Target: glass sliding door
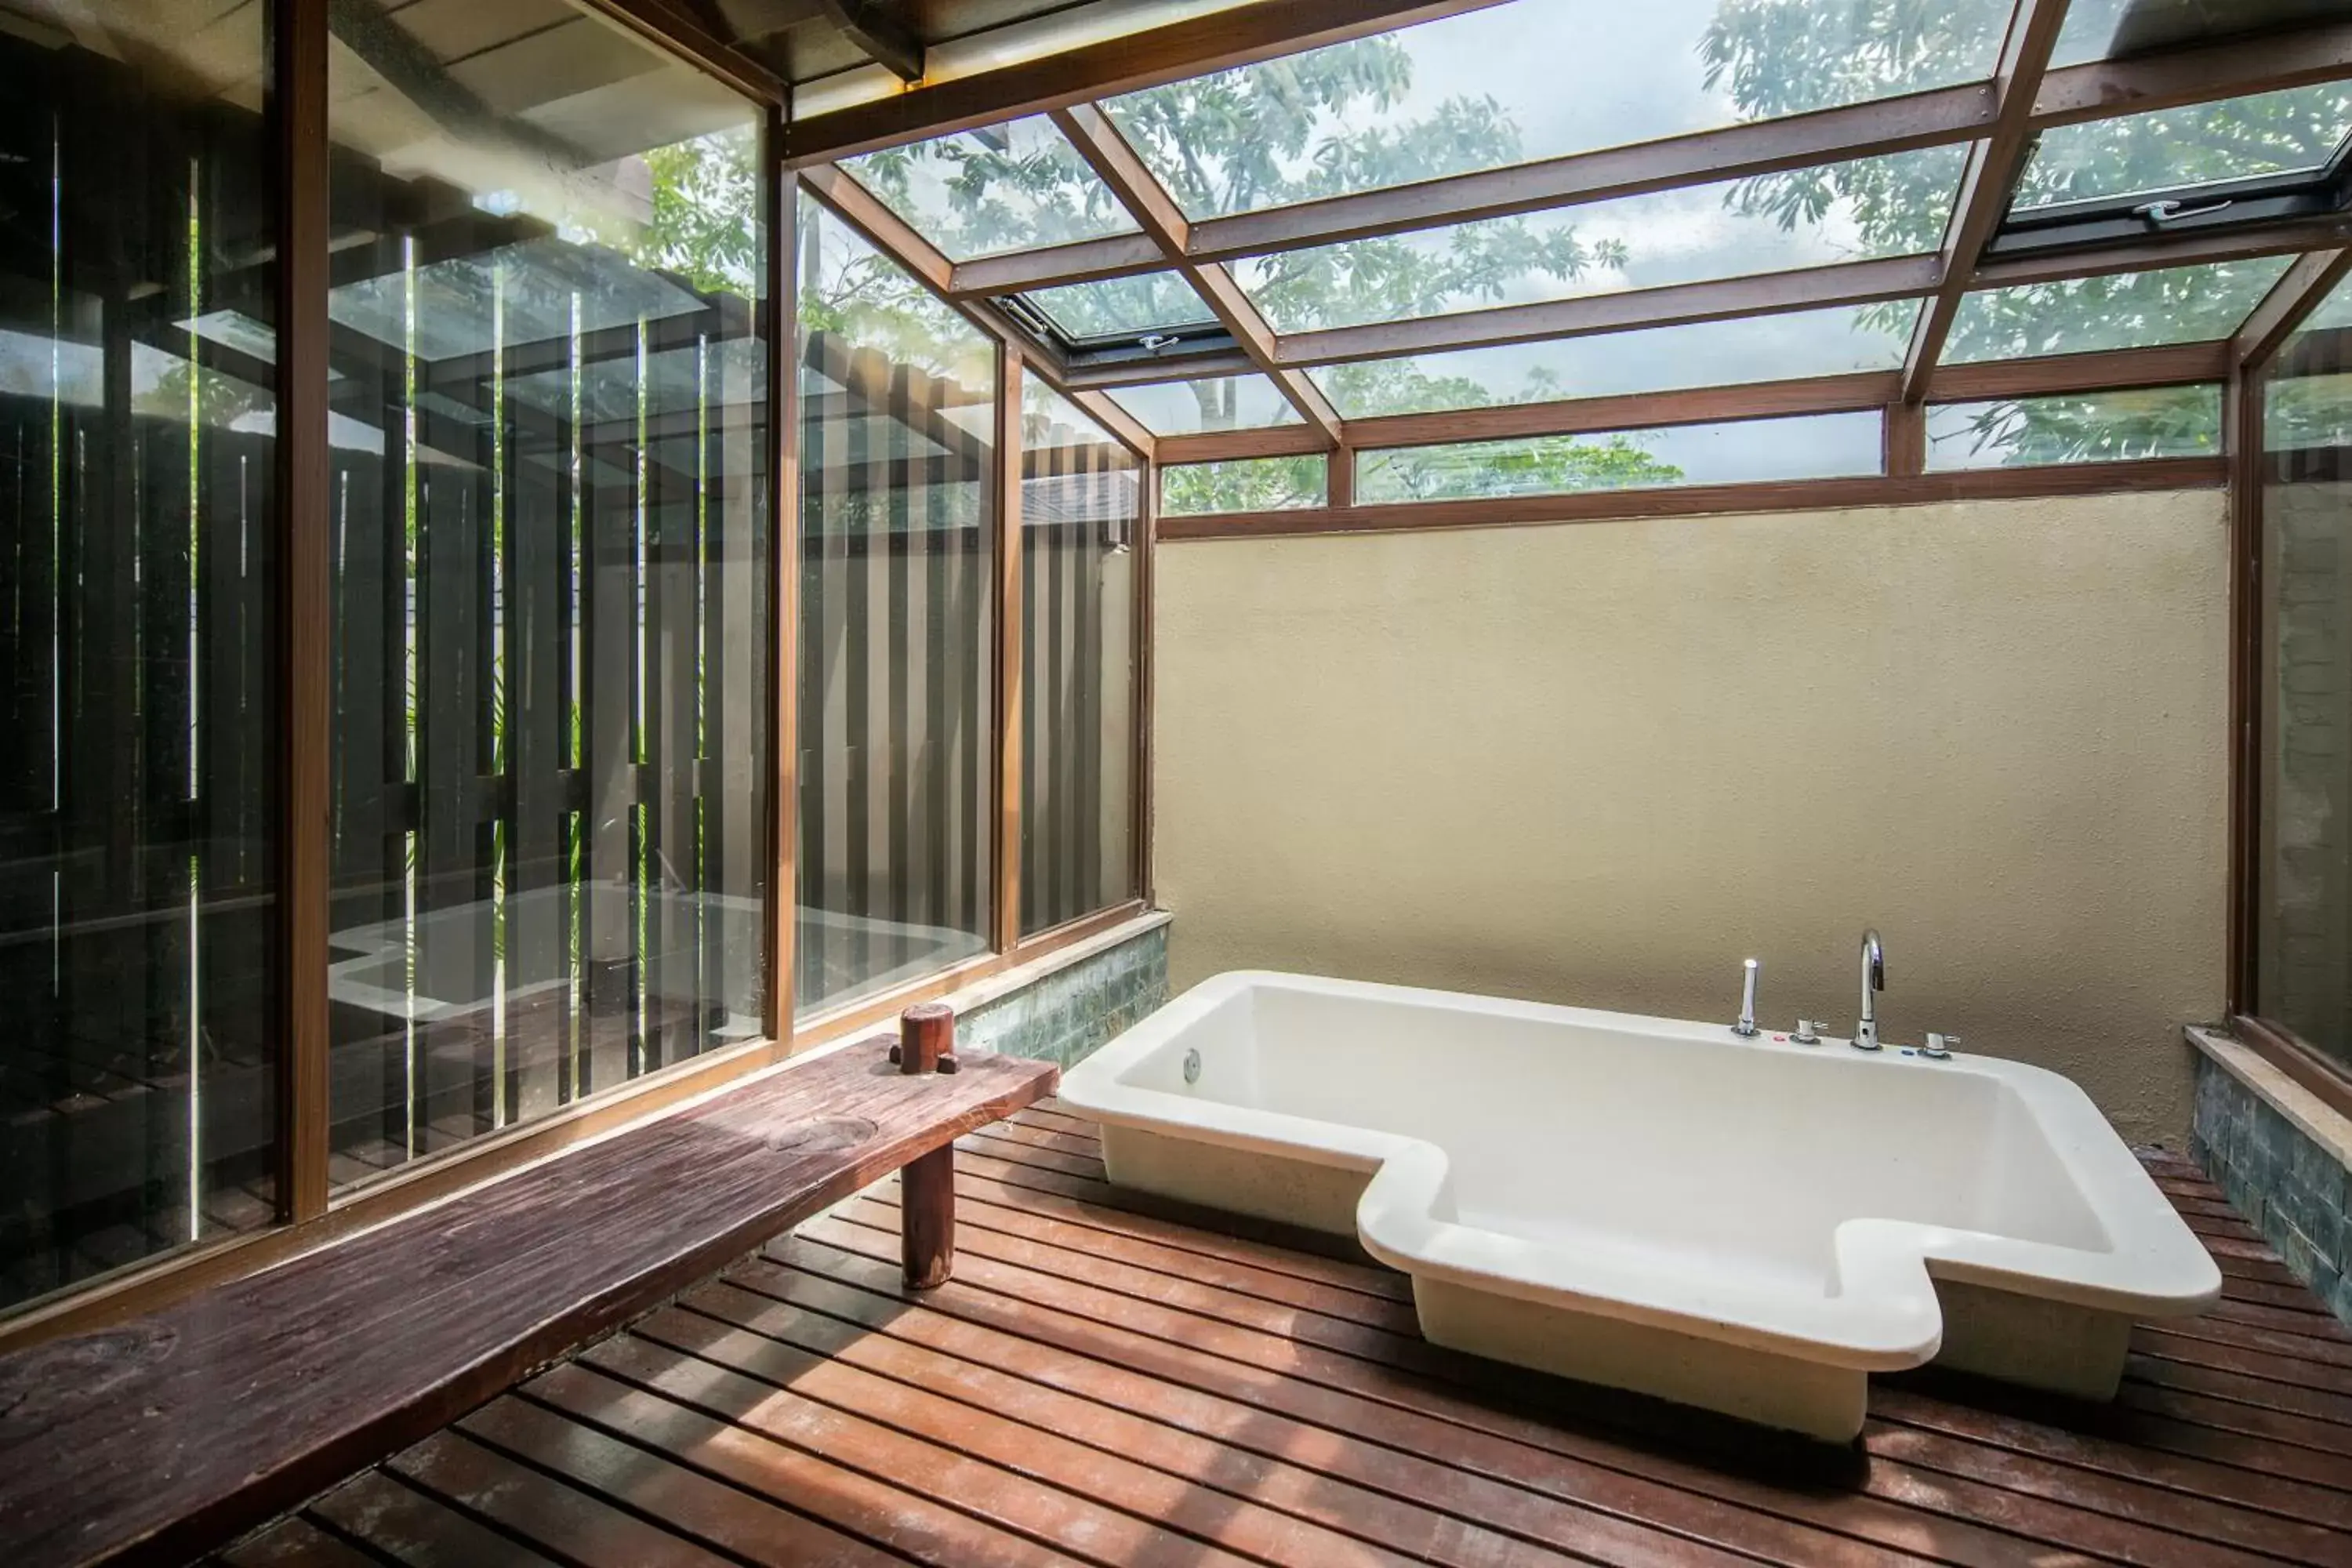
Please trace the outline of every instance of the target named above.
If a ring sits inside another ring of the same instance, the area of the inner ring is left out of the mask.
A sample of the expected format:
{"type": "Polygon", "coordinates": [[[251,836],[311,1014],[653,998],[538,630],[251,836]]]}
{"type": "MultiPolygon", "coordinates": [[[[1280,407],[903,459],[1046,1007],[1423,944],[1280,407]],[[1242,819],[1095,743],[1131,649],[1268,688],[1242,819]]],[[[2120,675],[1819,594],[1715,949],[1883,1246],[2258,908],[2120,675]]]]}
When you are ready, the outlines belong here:
{"type": "Polygon", "coordinates": [[[277,1138],[276,785],[274,310],[277,190],[265,118],[271,7],[74,6],[8,0],[0,31],[0,992],[9,1014],[0,1055],[0,1308],[11,1307],[176,1247],[271,1223],[277,1138]]]}
{"type": "Polygon", "coordinates": [[[1133,898],[1137,886],[1133,778],[1139,623],[1134,546],[1140,516],[1140,465],[1129,450],[1050,387],[1031,381],[1024,421],[1022,508],[1023,549],[1022,930],[1024,937],[1133,898]]]}
{"type": "Polygon", "coordinates": [[[460,8],[352,0],[331,7],[331,550],[333,593],[331,967],[333,1181],[341,1187],[761,1031],[770,836],[763,768],[771,704],[764,209],[759,108],[590,9],[545,0],[486,0],[460,8]]]}
{"type": "Polygon", "coordinates": [[[803,1014],[838,1005],[990,950],[994,805],[992,615],[995,352],[990,341],[823,208],[803,200],[798,265],[802,406],[799,687],[799,845],[795,1007],[803,1014]]]}

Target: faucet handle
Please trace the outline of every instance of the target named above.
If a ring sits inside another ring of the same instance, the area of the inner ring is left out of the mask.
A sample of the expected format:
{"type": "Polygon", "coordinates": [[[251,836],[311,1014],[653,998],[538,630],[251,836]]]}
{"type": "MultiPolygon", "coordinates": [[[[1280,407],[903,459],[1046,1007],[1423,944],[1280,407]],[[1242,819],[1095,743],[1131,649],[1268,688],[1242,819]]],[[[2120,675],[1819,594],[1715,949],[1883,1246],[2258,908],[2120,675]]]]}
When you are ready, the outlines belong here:
{"type": "Polygon", "coordinates": [[[1801,1017],[1790,1036],[1790,1039],[1796,1043],[1812,1046],[1821,1042],[1818,1021],[1801,1017]]]}
{"type": "Polygon", "coordinates": [[[1924,1058],[1936,1060],[1948,1060],[1961,1043],[1960,1037],[1931,1032],[1927,1035],[1925,1043],[1917,1053],[1924,1058]]]}

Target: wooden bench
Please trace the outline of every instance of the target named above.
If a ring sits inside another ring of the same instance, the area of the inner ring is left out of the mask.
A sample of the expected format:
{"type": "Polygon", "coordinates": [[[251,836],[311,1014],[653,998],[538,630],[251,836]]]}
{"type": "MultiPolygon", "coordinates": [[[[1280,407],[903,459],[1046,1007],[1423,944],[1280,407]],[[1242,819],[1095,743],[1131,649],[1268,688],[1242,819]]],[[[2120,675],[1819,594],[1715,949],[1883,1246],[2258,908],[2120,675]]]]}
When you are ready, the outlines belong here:
{"type": "Polygon", "coordinates": [[[783,1230],[895,1171],[904,1170],[906,1279],[918,1289],[943,1282],[952,1264],[953,1140],[1052,1094],[1058,1074],[1050,1064],[988,1054],[957,1061],[947,1007],[910,1008],[897,1046],[880,1037],[764,1079],[260,1274],[207,1291],[146,1319],[0,1357],[0,1531],[13,1567],[106,1562],[178,1562],[215,1547],[451,1421],[536,1368],[625,1323],[783,1230]]]}

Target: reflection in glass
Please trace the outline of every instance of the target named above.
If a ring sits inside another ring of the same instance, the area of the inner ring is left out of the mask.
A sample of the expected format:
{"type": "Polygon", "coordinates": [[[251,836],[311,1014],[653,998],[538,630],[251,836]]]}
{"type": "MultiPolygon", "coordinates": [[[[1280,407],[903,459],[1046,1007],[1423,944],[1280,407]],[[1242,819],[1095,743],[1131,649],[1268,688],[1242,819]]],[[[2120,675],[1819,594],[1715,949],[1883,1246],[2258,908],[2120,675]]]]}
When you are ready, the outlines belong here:
{"type": "Polygon", "coordinates": [[[847,159],[843,166],[942,252],[955,260],[1135,231],[1135,221],[1047,117],[1038,115],[847,159]]]}
{"type": "Polygon", "coordinates": [[[1927,468],[1931,471],[2155,458],[2218,456],[2221,449],[2221,399],[2219,386],[2204,385],[2090,393],[2082,395],[1935,405],[1926,411],[1927,468]]]}
{"type": "MultiPolygon", "coordinates": [[[[2261,574],[2263,693],[2253,1013],[2285,1027],[2340,1065],[2352,1068],[2352,350],[2341,328],[2307,321],[2277,353],[2260,388],[2267,409],[2291,411],[2263,454],[2261,574]]],[[[2352,303],[2352,284],[2340,285],[2326,311],[2352,303]]]]}
{"type": "Polygon", "coordinates": [[[1442,411],[1900,368],[1919,307],[1916,300],[1898,300],[1878,305],[1799,311],[1320,367],[1309,373],[1344,418],[1442,411]]]}
{"type": "Polygon", "coordinates": [[[1023,547],[1022,928],[1024,935],[1065,923],[1132,897],[1137,888],[1133,796],[1138,609],[1133,543],[1139,517],[1141,468],[1135,457],[1049,387],[1030,380],[1024,398],[1022,519],[1023,547]]]}
{"type": "Polygon", "coordinates": [[[274,405],[275,179],[261,110],[269,11],[256,4],[222,17],[164,6],[54,28],[27,20],[0,32],[0,210],[7,214],[0,316],[0,952],[8,1027],[0,1058],[0,1305],[8,1308],[181,1246],[267,1226],[275,1218],[279,972],[275,957],[278,684],[274,405]],[[203,322],[245,322],[235,342],[203,322]]]}
{"type": "Polygon", "coordinates": [[[1167,466],[1160,468],[1161,515],[1242,512],[1319,507],[1327,500],[1328,471],[1326,458],[1319,454],[1167,466]]]}
{"type": "Polygon", "coordinates": [[[482,0],[460,65],[424,8],[359,0],[332,57],[333,409],[373,440],[335,452],[332,468],[332,1178],[344,1185],[762,1030],[769,824],[762,761],[769,724],[767,349],[758,110],[597,14],[541,0],[482,0]]]}
{"type": "Polygon", "coordinates": [[[2352,85],[2330,83],[2059,127],[2042,131],[2017,188],[2011,208],[2020,212],[2052,204],[2133,195],[2218,181],[2314,173],[2324,167],[2352,128],[2352,85]]]}
{"type": "Polygon", "coordinates": [[[1270,378],[1258,374],[1121,387],[1108,394],[1156,436],[1270,426],[1301,422],[1301,415],[1270,378]]]}
{"type": "Polygon", "coordinates": [[[1235,276],[1277,331],[1303,331],[1932,251],[1941,237],[1965,162],[1963,150],[1947,146],[1748,180],[1709,184],[1258,257],[1235,263],[1235,276]]]}
{"type": "Polygon", "coordinates": [[[1660,0],[1597,16],[1589,0],[1523,0],[1117,98],[1106,106],[1121,131],[1193,218],[1211,217],[1569,154],[1990,78],[2012,0],[1960,0],[1903,7],[1899,24],[1888,22],[1885,6],[1846,0],[1787,0],[1779,4],[1726,4],[1721,0],[1660,0]]]}
{"type": "Polygon", "coordinates": [[[1876,474],[1882,464],[1880,421],[1875,412],[1784,417],[1586,435],[1544,437],[1361,452],[1357,459],[1357,497],[1361,504],[1580,492],[1876,474]]]}
{"type": "Polygon", "coordinates": [[[1956,363],[2224,339],[2230,337],[2290,264],[2288,258],[2280,257],[2105,276],[1970,292],[1964,297],[1942,356],[1943,363],[1956,363]]]}
{"type": "Polygon", "coordinates": [[[1207,324],[1215,319],[1213,311],[1188,282],[1172,270],[1112,279],[1089,281],[1034,290],[1023,297],[1045,314],[1064,337],[1079,340],[1098,336],[1121,335],[1207,324]]]}
{"type": "Polygon", "coordinates": [[[794,1007],[803,1015],[838,1005],[988,950],[992,919],[992,743],[994,353],[988,340],[825,211],[803,200],[800,239],[802,436],[798,912],[794,1007]]]}

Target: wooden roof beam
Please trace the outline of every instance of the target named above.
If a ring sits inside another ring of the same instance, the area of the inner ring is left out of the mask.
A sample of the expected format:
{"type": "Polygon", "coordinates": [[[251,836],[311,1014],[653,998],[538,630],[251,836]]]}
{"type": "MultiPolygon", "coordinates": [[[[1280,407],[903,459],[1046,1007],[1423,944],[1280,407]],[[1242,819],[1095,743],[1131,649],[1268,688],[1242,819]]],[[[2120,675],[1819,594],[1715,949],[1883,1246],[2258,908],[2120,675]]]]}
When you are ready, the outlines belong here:
{"type": "Polygon", "coordinates": [[[2032,110],[2066,11],[2066,0],[2021,0],[2003,45],[1994,84],[1999,107],[1990,135],[1972,145],[1944,241],[1940,286],[1916,321],[1903,373],[1904,397],[1907,402],[1922,402],[1965,293],[1984,250],[2000,225],[2033,140],[2032,110]]]}
{"type": "Polygon", "coordinates": [[[1497,4],[1501,0],[1251,0],[1087,45],[943,79],[938,76],[896,95],[809,117],[787,127],[787,156],[795,164],[831,161],[920,137],[965,130],[1367,36],[1497,4]]]}
{"type": "Polygon", "coordinates": [[[2318,26],[2258,35],[2215,44],[2185,47],[2124,58],[2097,61],[2047,72],[2035,94],[2032,121],[2033,130],[2320,83],[2352,75],[2352,22],[2338,21],[2318,26]]]}
{"type": "Polygon", "coordinates": [[[2352,271],[2352,247],[2307,253],[2294,263],[2251,312],[2230,343],[2233,363],[2251,368],[2267,360],[2352,271]]]}
{"type": "Polygon", "coordinates": [[[905,82],[915,83],[922,79],[925,68],[925,45],[907,18],[885,0],[817,0],[824,14],[859,50],[905,82]]]}

